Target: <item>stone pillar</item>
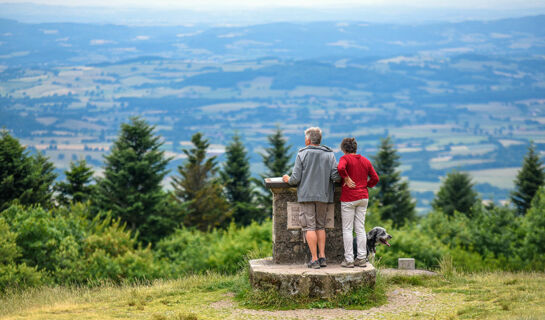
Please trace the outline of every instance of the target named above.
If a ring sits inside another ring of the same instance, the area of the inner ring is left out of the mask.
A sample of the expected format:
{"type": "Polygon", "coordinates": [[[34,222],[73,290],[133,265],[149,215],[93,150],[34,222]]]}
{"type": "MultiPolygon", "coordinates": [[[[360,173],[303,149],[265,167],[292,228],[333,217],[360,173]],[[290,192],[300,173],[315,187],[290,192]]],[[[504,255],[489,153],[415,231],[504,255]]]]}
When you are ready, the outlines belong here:
{"type": "MultiPolygon", "coordinates": [[[[298,218],[297,189],[281,181],[281,178],[267,178],[265,181],[266,185],[271,189],[273,196],[273,264],[301,264],[310,261],[311,257],[307,244],[303,240],[303,233],[299,225],[298,218]]],[[[341,263],[344,258],[344,249],[342,237],[342,226],[341,221],[340,198],[341,189],[338,185],[335,190],[334,204],[331,204],[331,212],[326,223],[326,256],[328,263],[341,263]]]]}

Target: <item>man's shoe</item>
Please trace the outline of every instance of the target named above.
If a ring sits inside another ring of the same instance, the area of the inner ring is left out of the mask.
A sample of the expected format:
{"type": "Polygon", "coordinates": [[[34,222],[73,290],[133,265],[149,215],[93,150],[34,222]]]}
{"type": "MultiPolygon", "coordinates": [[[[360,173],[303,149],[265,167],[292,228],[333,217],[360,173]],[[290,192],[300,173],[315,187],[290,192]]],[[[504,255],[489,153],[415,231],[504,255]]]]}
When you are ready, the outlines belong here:
{"type": "Polygon", "coordinates": [[[365,268],[366,266],[366,260],[364,259],[357,259],[354,261],[354,265],[356,266],[365,268]]]}
{"type": "Polygon", "coordinates": [[[341,267],[350,268],[354,268],[354,262],[348,262],[347,260],[343,260],[342,264],[341,262],[341,267]]]}
{"type": "Polygon", "coordinates": [[[320,269],[320,265],[319,260],[314,260],[316,261],[312,261],[307,264],[308,268],[316,269],[320,269]]]}
{"type": "Polygon", "coordinates": [[[325,257],[321,257],[318,259],[320,267],[327,267],[326,259],[325,257]]]}

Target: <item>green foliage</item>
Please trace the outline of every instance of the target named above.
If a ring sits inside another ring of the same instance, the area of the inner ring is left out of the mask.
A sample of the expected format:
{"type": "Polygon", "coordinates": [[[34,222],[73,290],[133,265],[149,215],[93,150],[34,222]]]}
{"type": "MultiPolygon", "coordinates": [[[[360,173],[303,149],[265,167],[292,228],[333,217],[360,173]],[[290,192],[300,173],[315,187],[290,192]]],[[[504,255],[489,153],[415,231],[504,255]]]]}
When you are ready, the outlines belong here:
{"type": "Polygon", "coordinates": [[[11,203],[16,202],[24,205],[39,204],[45,207],[51,207],[52,190],[51,186],[56,177],[53,165],[46,157],[39,153],[31,157],[22,145],[5,130],[0,131],[0,132],[0,211],[6,209],[11,203]]]}
{"type": "Polygon", "coordinates": [[[272,246],[271,221],[261,224],[253,223],[246,227],[238,227],[232,223],[227,230],[215,230],[208,232],[186,229],[180,229],[157,244],[155,249],[156,257],[170,267],[168,273],[174,276],[190,273],[200,273],[210,270],[233,274],[242,268],[247,256],[262,257],[271,255],[272,246]]]}
{"type": "Polygon", "coordinates": [[[392,221],[395,227],[403,226],[408,221],[412,221],[416,219],[415,208],[415,203],[410,194],[408,183],[401,179],[401,172],[396,170],[400,166],[399,156],[390,137],[389,136],[381,140],[381,144],[378,153],[373,157],[374,163],[374,167],[379,176],[380,180],[377,186],[376,200],[378,201],[382,219],[392,221]]]}
{"type": "Polygon", "coordinates": [[[76,163],[72,162],[70,164],[70,170],[65,171],[66,178],[67,182],[60,182],[55,185],[55,190],[60,193],[57,198],[60,204],[67,205],[73,202],[85,202],[91,199],[95,190],[95,186],[90,184],[92,180],[93,172],[92,168],[88,167],[85,160],[81,160],[76,163]]]}
{"type": "Polygon", "coordinates": [[[229,205],[223,194],[223,188],[216,177],[217,169],[215,156],[206,159],[206,153],[209,146],[208,140],[204,139],[201,133],[196,133],[192,138],[193,148],[183,150],[187,157],[186,163],[177,167],[180,177],[172,177],[172,186],[174,189],[174,198],[180,205],[180,209],[183,213],[183,224],[187,227],[195,227],[203,231],[210,230],[216,227],[221,227],[225,226],[232,215],[229,205]]]}
{"type": "Polygon", "coordinates": [[[17,271],[29,280],[20,280],[20,284],[26,283],[31,284],[37,281],[49,283],[87,283],[98,280],[108,280],[116,282],[138,279],[153,279],[162,275],[161,269],[155,261],[150,247],[141,248],[136,239],[118,220],[112,220],[107,214],[97,215],[90,219],[91,214],[89,208],[82,204],[75,204],[69,209],[61,208],[48,211],[40,207],[26,208],[19,206],[12,206],[3,212],[0,221],[0,230],[3,222],[9,230],[0,241],[9,244],[4,246],[1,253],[6,253],[7,261],[2,261],[0,273],[17,271]],[[10,241],[1,241],[6,238],[10,241]]]}
{"type": "Polygon", "coordinates": [[[436,195],[432,205],[437,210],[441,210],[448,215],[453,215],[456,210],[469,216],[471,215],[471,209],[478,200],[477,194],[473,189],[474,184],[472,183],[471,178],[467,173],[463,172],[451,171],[447,176],[436,195]]]}
{"type": "Polygon", "coordinates": [[[17,264],[16,261],[21,255],[21,250],[16,243],[16,233],[12,232],[9,227],[4,218],[0,217],[0,292],[3,292],[9,289],[29,287],[40,285],[42,282],[42,275],[36,268],[28,267],[25,263],[17,264]]]}
{"type": "Polygon", "coordinates": [[[262,193],[260,196],[260,203],[264,206],[264,210],[268,217],[272,217],[272,195],[270,190],[265,186],[264,179],[272,177],[279,177],[285,174],[290,174],[292,163],[293,152],[290,152],[291,146],[287,144],[287,140],[284,136],[280,127],[277,127],[276,131],[268,137],[269,147],[265,148],[265,152],[261,154],[263,163],[267,169],[267,171],[261,175],[261,179],[255,182],[262,188],[262,193]]]}
{"type": "Polygon", "coordinates": [[[262,210],[254,203],[255,193],[251,179],[250,166],[246,150],[239,136],[235,135],[232,142],[226,148],[226,161],[220,174],[222,181],[225,186],[225,193],[233,211],[233,219],[239,225],[248,225],[253,221],[264,221],[266,212],[262,210]]]}
{"type": "Polygon", "coordinates": [[[119,218],[124,222],[134,231],[138,231],[142,240],[149,242],[155,241],[167,234],[176,226],[176,220],[169,216],[166,207],[165,194],[162,190],[161,183],[167,172],[166,167],[170,160],[164,156],[164,151],[160,150],[162,143],[159,136],[153,135],[154,127],[149,125],[145,120],[138,118],[131,118],[130,123],[122,123],[120,135],[114,143],[110,154],[105,157],[104,179],[98,179],[97,186],[98,190],[96,200],[98,207],[104,211],[110,210],[114,218],[119,218]]]}
{"type": "Polygon", "coordinates": [[[511,194],[511,199],[517,209],[518,215],[524,215],[530,207],[532,200],[539,188],[545,184],[545,171],[543,164],[535,150],[535,146],[532,142],[524,159],[522,169],[519,171],[515,181],[515,189],[511,194]]]}
{"type": "Polygon", "coordinates": [[[543,187],[538,190],[526,215],[522,220],[521,226],[525,233],[520,250],[522,257],[528,261],[530,265],[534,268],[543,270],[545,266],[545,188],[543,187]]]}

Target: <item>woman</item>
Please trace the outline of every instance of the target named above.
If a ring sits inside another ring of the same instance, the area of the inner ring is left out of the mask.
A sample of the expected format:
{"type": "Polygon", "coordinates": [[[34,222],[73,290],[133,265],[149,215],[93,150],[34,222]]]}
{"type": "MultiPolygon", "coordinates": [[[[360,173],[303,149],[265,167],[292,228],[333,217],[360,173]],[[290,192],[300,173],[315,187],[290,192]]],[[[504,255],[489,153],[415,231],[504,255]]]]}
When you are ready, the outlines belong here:
{"type": "Polygon", "coordinates": [[[338,171],[340,175],[344,180],[341,196],[341,205],[344,251],[345,249],[345,259],[340,266],[351,268],[355,266],[366,267],[366,234],[364,225],[368,202],[368,189],[373,187],[378,183],[379,178],[370,161],[357,153],[357,143],[355,138],[344,138],[341,144],[341,149],[344,154],[341,158],[338,165],[338,171]],[[357,256],[354,260],[353,239],[353,233],[354,229],[357,237],[357,256]]]}

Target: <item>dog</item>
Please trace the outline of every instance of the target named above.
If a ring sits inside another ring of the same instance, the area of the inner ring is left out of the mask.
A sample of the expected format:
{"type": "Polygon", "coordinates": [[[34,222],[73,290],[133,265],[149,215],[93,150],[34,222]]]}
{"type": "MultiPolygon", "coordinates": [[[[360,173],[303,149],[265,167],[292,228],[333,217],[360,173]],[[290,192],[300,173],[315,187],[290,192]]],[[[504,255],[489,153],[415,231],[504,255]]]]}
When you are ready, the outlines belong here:
{"type": "MultiPolygon", "coordinates": [[[[366,250],[367,251],[366,258],[367,263],[370,257],[374,258],[376,251],[376,247],[378,244],[382,244],[386,245],[390,247],[388,240],[394,238],[390,234],[389,235],[383,227],[375,227],[367,233],[367,237],[366,250]]],[[[353,242],[353,247],[354,257],[357,257],[357,239],[355,236],[353,242]]]]}

